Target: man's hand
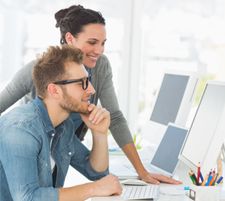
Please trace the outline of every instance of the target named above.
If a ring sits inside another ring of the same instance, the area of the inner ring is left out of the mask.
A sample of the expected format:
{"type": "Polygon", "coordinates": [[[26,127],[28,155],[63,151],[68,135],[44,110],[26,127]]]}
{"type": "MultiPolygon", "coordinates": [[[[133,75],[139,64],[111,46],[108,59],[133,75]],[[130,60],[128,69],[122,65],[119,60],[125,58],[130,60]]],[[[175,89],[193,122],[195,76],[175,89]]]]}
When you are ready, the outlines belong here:
{"type": "Polygon", "coordinates": [[[85,124],[86,124],[88,128],[92,130],[92,132],[102,134],[106,134],[108,130],[110,123],[110,114],[106,109],[99,106],[95,106],[94,104],[90,104],[88,107],[89,114],[81,114],[81,117],[85,124]]]}
{"type": "Polygon", "coordinates": [[[59,191],[59,201],[63,201],[86,200],[89,198],[94,197],[102,197],[114,195],[120,195],[122,192],[122,188],[117,177],[112,175],[107,175],[99,180],[92,182],[75,186],[74,187],[64,188],[60,188],[59,191]]]}
{"type": "Polygon", "coordinates": [[[115,195],[120,195],[122,192],[122,188],[117,177],[113,175],[108,175],[97,181],[92,183],[96,186],[95,187],[94,190],[97,196],[98,195],[104,196],[115,195]]]}
{"type": "Polygon", "coordinates": [[[93,105],[95,104],[90,104],[88,107],[89,114],[81,114],[82,119],[89,129],[91,129],[93,139],[93,143],[91,152],[89,157],[90,163],[92,167],[95,171],[100,172],[105,171],[108,167],[109,160],[108,157],[108,148],[107,137],[107,133],[110,123],[110,115],[108,111],[101,107],[93,105]]]}
{"type": "Polygon", "coordinates": [[[139,175],[140,179],[148,183],[157,184],[161,183],[176,184],[182,184],[182,182],[180,181],[178,181],[174,179],[160,174],[150,173],[146,171],[143,174],[139,175]]]}

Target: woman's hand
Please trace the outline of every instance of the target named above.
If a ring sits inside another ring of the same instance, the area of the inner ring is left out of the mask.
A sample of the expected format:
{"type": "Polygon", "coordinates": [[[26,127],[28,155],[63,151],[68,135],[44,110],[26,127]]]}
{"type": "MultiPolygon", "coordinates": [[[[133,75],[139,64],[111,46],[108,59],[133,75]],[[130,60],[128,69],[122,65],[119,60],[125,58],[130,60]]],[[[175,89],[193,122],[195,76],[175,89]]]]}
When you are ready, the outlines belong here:
{"type": "Polygon", "coordinates": [[[163,183],[174,184],[182,184],[182,182],[174,179],[170,177],[163,175],[154,173],[150,173],[147,171],[143,172],[143,173],[139,175],[140,179],[148,183],[157,184],[163,183]]]}

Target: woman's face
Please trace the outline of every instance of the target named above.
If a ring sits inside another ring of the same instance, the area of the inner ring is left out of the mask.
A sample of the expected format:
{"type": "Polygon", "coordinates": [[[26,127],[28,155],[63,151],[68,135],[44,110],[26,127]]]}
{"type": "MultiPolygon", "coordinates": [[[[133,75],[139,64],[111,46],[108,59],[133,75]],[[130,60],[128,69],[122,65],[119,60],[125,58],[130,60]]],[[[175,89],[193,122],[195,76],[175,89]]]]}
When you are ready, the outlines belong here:
{"type": "Polygon", "coordinates": [[[72,36],[71,42],[70,43],[75,47],[80,49],[84,53],[84,57],[83,64],[87,67],[91,68],[95,67],[97,61],[99,57],[103,54],[104,50],[104,47],[106,39],[106,33],[105,26],[102,24],[89,24],[84,26],[82,32],[81,32],[75,37],[72,36]]]}

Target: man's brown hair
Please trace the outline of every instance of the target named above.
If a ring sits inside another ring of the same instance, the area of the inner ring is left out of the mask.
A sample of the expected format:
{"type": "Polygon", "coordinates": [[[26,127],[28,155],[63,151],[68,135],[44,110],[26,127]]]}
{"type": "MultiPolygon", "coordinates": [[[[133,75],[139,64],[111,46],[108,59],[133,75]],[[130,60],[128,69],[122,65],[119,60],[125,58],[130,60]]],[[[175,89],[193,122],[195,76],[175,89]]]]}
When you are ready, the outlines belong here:
{"type": "Polygon", "coordinates": [[[68,62],[74,62],[78,64],[82,64],[83,58],[83,53],[79,49],[66,45],[62,45],[64,46],[50,46],[47,50],[47,51],[43,53],[39,59],[38,59],[33,71],[33,79],[36,90],[36,94],[41,97],[44,98],[46,94],[46,91],[48,84],[52,83],[59,80],[63,79],[65,74],[65,64],[68,62]]]}

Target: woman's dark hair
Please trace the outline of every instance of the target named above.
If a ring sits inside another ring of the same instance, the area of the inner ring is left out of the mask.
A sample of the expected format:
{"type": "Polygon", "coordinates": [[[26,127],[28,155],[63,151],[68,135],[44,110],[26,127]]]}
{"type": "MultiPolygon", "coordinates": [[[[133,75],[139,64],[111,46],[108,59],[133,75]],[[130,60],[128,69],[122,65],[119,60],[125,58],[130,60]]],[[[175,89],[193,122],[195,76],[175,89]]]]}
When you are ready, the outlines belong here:
{"type": "Polygon", "coordinates": [[[65,35],[69,31],[73,36],[77,36],[78,33],[82,32],[83,25],[84,26],[88,24],[101,24],[105,25],[105,20],[100,12],[95,11],[90,9],[87,9],[80,5],[73,5],[68,8],[59,10],[59,11],[55,13],[56,25],[57,29],[58,27],[60,28],[61,36],[60,43],[62,44],[66,44],[65,35]]]}

